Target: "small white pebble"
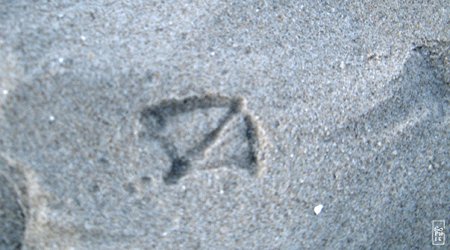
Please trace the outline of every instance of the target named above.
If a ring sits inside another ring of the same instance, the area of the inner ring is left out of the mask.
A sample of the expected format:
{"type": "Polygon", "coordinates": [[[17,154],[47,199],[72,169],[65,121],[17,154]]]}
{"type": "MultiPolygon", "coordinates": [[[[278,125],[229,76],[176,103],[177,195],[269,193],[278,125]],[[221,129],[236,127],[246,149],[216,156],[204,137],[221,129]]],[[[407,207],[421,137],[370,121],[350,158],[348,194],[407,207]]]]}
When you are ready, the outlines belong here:
{"type": "Polygon", "coordinates": [[[6,95],[10,92],[6,89],[5,89],[2,91],[3,95],[6,95]]]}
{"type": "Polygon", "coordinates": [[[95,228],[94,225],[90,224],[92,223],[85,222],[84,224],[84,228],[89,231],[90,230],[94,229],[95,228]]]}
{"type": "Polygon", "coordinates": [[[392,153],[394,156],[398,154],[398,153],[395,149],[392,153]]]}
{"type": "Polygon", "coordinates": [[[86,37],[82,35],[81,34],[80,38],[83,42],[86,41],[86,37]]]}
{"type": "Polygon", "coordinates": [[[59,63],[63,63],[64,62],[64,58],[61,57],[58,59],[59,63]]]}
{"type": "Polygon", "coordinates": [[[55,119],[55,117],[51,115],[50,117],[49,115],[49,121],[53,122],[55,119]]]}
{"type": "Polygon", "coordinates": [[[314,207],[314,211],[316,215],[320,214],[323,208],[323,206],[324,205],[320,204],[314,207]]]}

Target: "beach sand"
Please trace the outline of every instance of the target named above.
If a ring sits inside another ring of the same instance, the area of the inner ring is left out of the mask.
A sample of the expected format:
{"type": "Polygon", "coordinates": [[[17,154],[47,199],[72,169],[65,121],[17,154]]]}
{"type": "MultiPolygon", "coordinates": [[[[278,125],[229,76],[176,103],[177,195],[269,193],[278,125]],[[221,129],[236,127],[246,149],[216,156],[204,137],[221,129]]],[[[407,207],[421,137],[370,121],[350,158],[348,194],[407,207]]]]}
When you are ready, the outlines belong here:
{"type": "Polygon", "coordinates": [[[432,220],[449,220],[450,121],[449,110],[449,1],[433,1],[426,4],[413,1],[388,1],[384,3],[369,1],[281,1],[129,1],[101,1],[92,2],[0,1],[0,249],[392,249],[432,249],[432,220]]]}

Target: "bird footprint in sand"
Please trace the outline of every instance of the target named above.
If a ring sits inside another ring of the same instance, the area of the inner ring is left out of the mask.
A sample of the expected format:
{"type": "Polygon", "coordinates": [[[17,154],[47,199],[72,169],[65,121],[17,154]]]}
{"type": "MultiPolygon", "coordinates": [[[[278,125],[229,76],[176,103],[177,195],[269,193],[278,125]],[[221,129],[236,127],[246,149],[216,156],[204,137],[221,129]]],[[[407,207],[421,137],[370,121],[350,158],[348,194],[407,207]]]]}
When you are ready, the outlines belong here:
{"type": "Polygon", "coordinates": [[[211,169],[223,166],[234,166],[246,170],[253,176],[258,176],[262,169],[259,138],[260,130],[251,115],[245,112],[242,98],[231,98],[220,96],[212,96],[208,95],[200,97],[195,96],[179,100],[165,100],[157,104],[145,108],[141,113],[140,121],[143,126],[142,136],[148,139],[157,140],[171,161],[171,167],[164,177],[164,183],[169,184],[175,184],[181,178],[185,176],[194,169],[211,169]]]}

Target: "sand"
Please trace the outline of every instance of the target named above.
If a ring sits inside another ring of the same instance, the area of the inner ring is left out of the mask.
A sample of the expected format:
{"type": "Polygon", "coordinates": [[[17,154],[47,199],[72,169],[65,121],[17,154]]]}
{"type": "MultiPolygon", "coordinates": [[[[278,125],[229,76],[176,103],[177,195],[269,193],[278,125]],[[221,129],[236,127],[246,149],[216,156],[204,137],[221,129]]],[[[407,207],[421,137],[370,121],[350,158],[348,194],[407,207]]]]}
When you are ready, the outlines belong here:
{"type": "Polygon", "coordinates": [[[369,1],[281,1],[104,1],[94,3],[69,1],[0,1],[0,249],[379,249],[431,249],[432,220],[449,220],[450,121],[449,34],[449,1],[388,1],[384,3],[369,1]]]}

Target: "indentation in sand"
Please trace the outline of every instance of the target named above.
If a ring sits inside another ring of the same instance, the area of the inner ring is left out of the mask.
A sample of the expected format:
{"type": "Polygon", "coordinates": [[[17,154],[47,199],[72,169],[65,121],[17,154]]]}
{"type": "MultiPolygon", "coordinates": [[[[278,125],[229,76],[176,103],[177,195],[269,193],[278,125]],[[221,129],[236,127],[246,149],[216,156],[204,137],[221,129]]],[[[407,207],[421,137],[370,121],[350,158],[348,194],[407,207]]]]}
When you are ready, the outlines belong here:
{"type": "Polygon", "coordinates": [[[27,207],[27,201],[25,198],[27,192],[27,188],[25,184],[25,177],[19,170],[2,157],[0,155],[0,249],[19,249],[21,248],[25,233],[28,208],[27,207]]]}
{"type": "Polygon", "coordinates": [[[449,91],[448,58],[449,44],[442,43],[432,47],[420,46],[415,48],[406,62],[400,75],[394,78],[387,86],[397,87],[391,96],[379,102],[371,109],[359,116],[349,120],[339,129],[331,137],[355,139],[364,138],[378,138],[390,137],[406,133],[415,127],[428,123],[432,123],[437,122],[445,116],[448,109],[449,101],[449,91]]]}
{"type": "Polygon", "coordinates": [[[174,184],[193,169],[211,169],[223,166],[236,166],[247,171],[253,176],[257,176],[261,173],[262,167],[260,150],[260,129],[253,117],[245,109],[243,99],[218,96],[207,95],[205,96],[194,96],[179,100],[174,99],[166,100],[146,108],[141,113],[140,121],[143,126],[142,137],[152,140],[157,140],[171,161],[171,166],[164,178],[164,182],[168,184],[174,184]]]}

